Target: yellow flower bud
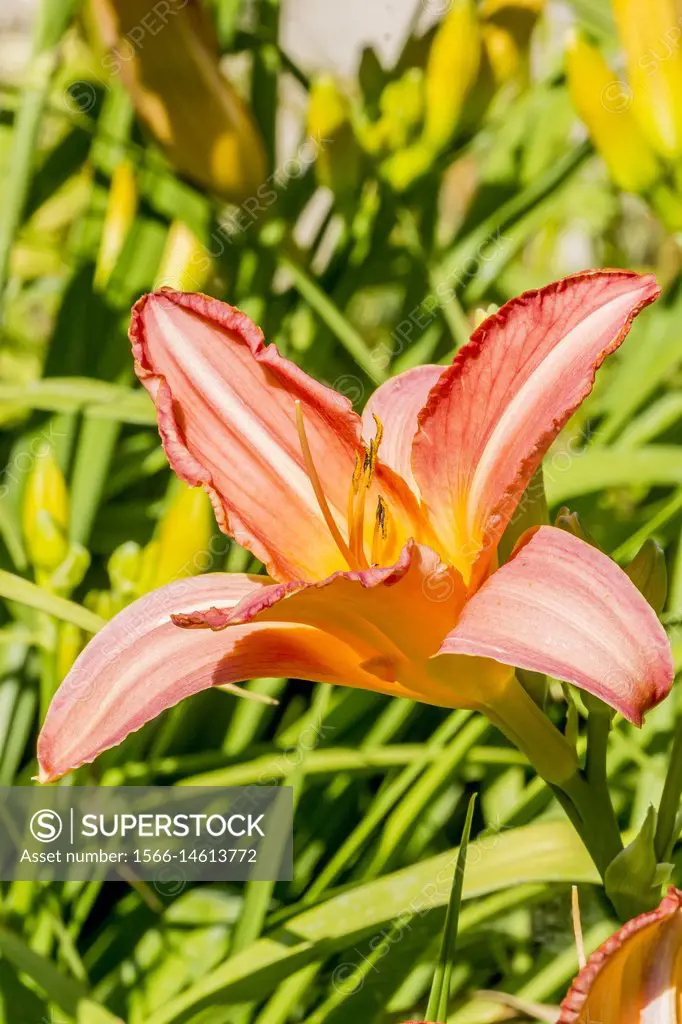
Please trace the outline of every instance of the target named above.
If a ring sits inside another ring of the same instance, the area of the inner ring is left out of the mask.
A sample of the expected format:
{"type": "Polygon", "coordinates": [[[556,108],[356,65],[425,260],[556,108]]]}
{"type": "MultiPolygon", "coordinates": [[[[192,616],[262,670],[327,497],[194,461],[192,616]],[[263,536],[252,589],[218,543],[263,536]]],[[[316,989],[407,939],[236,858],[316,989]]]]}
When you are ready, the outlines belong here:
{"type": "Polygon", "coordinates": [[[154,285],[155,291],[164,286],[183,291],[202,291],[211,271],[212,259],[206,249],[186,225],[180,221],[174,221],[170,226],[154,285]]]}
{"type": "Polygon", "coordinates": [[[385,139],[391,149],[396,150],[405,147],[421,125],[424,107],[424,95],[423,72],[418,68],[410,68],[401,78],[387,84],[380,97],[379,102],[385,139]]]}
{"type": "Polygon", "coordinates": [[[325,75],[316,79],[311,86],[307,118],[307,132],[317,147],[315,171],[319,184],[329,188],[337,195],[349,195],[356,189],[360,175],[360,150],[351,123],[349,102],[340,90],[332,77],[325,75]]]}
{"type": "Polygon", "coordinates": [[[177,169],[200,186],[215,192],[232,202],[239,203],[253,194],[267,175],[265,152],[261,137],[251,113],[221,72],[217,47],[210,21],[198,3],[173,0],[144,12],[137,0],[92,0],[91,21],[108,52],[101,63],[113,75],[119,75],[130,93],[138,113],[177,169]]]}
{"type": "Polygon", "coordinates": [[[56,568],[68,554],[68,544],[66,538],[69,511],[66,484],[61,470],[51,450],[37,456],[28,476],[23,496],[22,515],[22,526],[28,552],[33,565],[42,570],[50,571],[56,568]]]}
{"type": "Polygon", "coordinates": [[[439,150],[445,147],[454,136],[461,119],[468,94],[476,79],[481,59],[481,33],[474,0],[454,0],[453,5],[436,32],[428,55],[425,78],[425,138],[432,147],[439,150]]]}
{"type": "Polygon", "coordinates": [[[657,152],[668,158],[680,157],[682,153],[682,13],[676,0],[613,0],[612,7],[625,50],[633,111],[643,133],[657,152]]]}
{"type": "Polygon", "coordinates": [[[630,108],[630,95],[627,87],[618,81],[599,51],[577,34],[569,43],[566,56],[566,65],[569,89],[574,106],[587,127],[595,146],[604,159],[614,182],[625,191],[644,192],[651,188],[659,176],[659,169],[655,156],[639,128],[630,108]]]}
{"type": "Polygon", "coordinates": [[[138,582],[142,568],[143,556],[140,546],[135,541],[128,541],[118,546],[111,555],[107,565],[107,569],[112,589],[115,594],[123,595],[129,599],[137,592],[138,582]]]}
{"type": "Polygon", "coordinates": [[[398,151],[384,161],[381,167],[382,176],[390,183],[394,190],[400,192],[406,189],[415,181],[429,170],[435,160],[436,154],[423,140],[419,140],[408,148],[398,151]]]}
{"type": "Polygon", "coordinates": [[[497,86],[504,84],[524,71],[532,32],[538,18],[545,6],[544,0],[485,0],[480,8],[482,38],[497,86]]]}
{"type": "Polygon", "coordinates": [[[596,543],[585,527],[578,513],[570,510],[566,507],[561,507],[557,515],[554,524],[556,528],[564,530],[572,534],[587,543],[593,546],[597,546],[596,543]]]}
{"type": "Polygon", "coordinates": [[[90,565],[90,553],[83,545],[76,543],[69,543],[65,556],[53,572],[42,580],[36,579],[40,584],[57,593],[69,594],[81,583],[90,565]]]}
{"type": "Polygon", "coordinates": [[[80,628],[71,623],[61,622],[58,627],[56,646],[56,668],[57,678],[60,682],[65,678],[85,644],[85,635],[80,628]]]}
{"type": "Polygon", "coordinates": [[[152,589],[163,585],[173,580],[195,575],[210,568],[217,568],[211,564],[214,557],[210,544],[214,534],[214,522],[210,500],[202,488],[191,488],[183,483],[177,486],[160,523],[154,540],[152,565],[144,567],[149,574],[145,580],[146,589],[152,589]]]}
{"type": "Polygon", "coordinates": [[[95,286],[102,291],[106,285],[122,250],[129,230],[135,218],[137,206],[137,189],[133,165],[127,160],[122,160],[114,169],[112,176],[95,275],[95,286]]]}
{"type": "Polygon", "coordinates": [[[84,602],[85,607],[99,616],[104,619],[111,619],[125,606],[125,602],[119,597],[114,595],[109,591],[102,591],[92,590],[86,596],[84,602]]]}

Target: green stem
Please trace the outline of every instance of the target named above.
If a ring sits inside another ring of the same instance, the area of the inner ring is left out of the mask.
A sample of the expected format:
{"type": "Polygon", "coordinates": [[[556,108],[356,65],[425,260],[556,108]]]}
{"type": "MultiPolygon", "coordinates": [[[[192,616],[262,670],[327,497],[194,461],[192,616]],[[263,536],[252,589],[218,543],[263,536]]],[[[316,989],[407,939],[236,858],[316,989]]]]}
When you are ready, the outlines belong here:
{"type": "Polygon", "coordinates": [[[682,795],[682,718],[678,719],[666,777],[658,811],[657,824],[655,835],[655,849],[658,862],[668,861],[671,855],[677,832],[677,821],[682,795]]]}
{"type": "Polygon", "coordinates": [[[577,771],[573,778],[564,783],[561,788],[576,810],[579,824],[573,822],[603,879],[610,862],[623,850],[623,843],[612,803],[607,789],[590,785],[581,771],[577,771]]]}
{"type": "Polygon", "coordinates": [[[515,676],[511,677],[494,697],[481,710],[528,758],[540,776],[549,783],[563,788],[564,783],[572,779],[578,771],[578,757],[574,748],[529,695],[515,676]]]}
{"type": "Polygon", "coordinates": [[[608,742],[611,726],[611,717],[610,712],[590,709],[587,724],[587,747],[585,773],[589,783],[602,789],[607,788],[606,760],[608,742]]]}
{"type": "Polygon", "coordinates": [[[620,832],[606,783],[605,765],[606,737],[603,726],[593,725],[591,770],[594,777],[592,783],[580,770],[576,751],[526,692],[514,676],[500,691],[493,702],[482,710],[526,755],[540,776],[551,786],[579,834],[602,876],[613,859],[623,848],[620,832]],[[602,781],[595,785],[598,776],[602,781]]]}
{"type": "Polygon", "coordinates": [[[341,311],[323,291],[313,278],[296,259],[280,251],[277,258],[281,266],[285,267],[291,276],[296,289],[321,318],[347,351],[376,385],[380,384],[385,378],[385,373],[360,334],[341,311]]]}

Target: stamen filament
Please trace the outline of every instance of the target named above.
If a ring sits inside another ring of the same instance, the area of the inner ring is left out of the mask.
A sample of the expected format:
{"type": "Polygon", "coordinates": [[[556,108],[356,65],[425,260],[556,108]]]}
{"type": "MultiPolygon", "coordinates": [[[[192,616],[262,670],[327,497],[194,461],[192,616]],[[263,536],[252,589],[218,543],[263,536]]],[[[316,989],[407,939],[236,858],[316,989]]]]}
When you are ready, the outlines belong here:
{"type": "Polygon", "coordinates": [[[306,433],[302,409],[300,400],[295,400],[296,422],[300,445],[306,469],[322,515],[335,543],[351,569],[359,569],[360,565],[357,559],[342,536],[332,515],[325,497],[320,480],[313,461],[312,454],[306,433]]]}
{"type": "Polygon", "coordinates": [[[355,495],[354,510],[353,517],[349,529],[349,540],[351,549],[355,557],[366,567],[367,563],[364,553],[364,517],[366,494],[365,484],[363,479],[360,485],[359,492],[355,495]]]}

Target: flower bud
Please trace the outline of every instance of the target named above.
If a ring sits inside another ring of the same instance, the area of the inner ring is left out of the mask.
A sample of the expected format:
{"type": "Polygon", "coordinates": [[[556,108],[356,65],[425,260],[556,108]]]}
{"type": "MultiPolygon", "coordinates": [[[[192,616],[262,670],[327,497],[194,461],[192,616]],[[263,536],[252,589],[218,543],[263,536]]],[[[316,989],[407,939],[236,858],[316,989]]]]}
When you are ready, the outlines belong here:
{"type": "Polygon", "coordinates": [[[115,597],[110,591],[102,591],[94,590],[88,592],[83,602],[85,607],[99,616],[103,619],[108,620],[114,617],[125,606],[125,602],[119,597],[115,597]]]}
{"type": "Polygon", "coordinates": [[[481,59],[481,33],[474,0],[453,0],[453,4],[435,34],[428,57],[425,76],[425,139],[434,150],[442,150],[455,135],[461,119],[468,94],[476,79],[481,59]]]}
{"type": "Polygon", "coordinates": [[[64,476],[53,454],[49,451],[36,457],[25,486],[22,509],[22,526],[29,557],[34,566],[44,571],[53,571],[63,560],[69,551],[66,536],[68,521],[68,496],[64,476]]]}
{"type": "Polygon", "coordinates": [[[564,530],[570,533],[589,544],[596,547],[596,543],[585,527],[578,513],[570,511],[567,507],[561,507],[557,515],[554,524],[556,528],[564,530]]]}
{"type": "Polygon", "coordinates": [[[358,184],[360,176],[360,149],[354,134],[350,117],[350,105],[332,77],[325,75],[316,79],[311,85],[307,119],[307,128],[310,138],[318,143],[315,164],[315,172],[318,183],[332,190],[336,195],[347,196],[353,193],[358,184]]]}
{"type": "Polygon", "coordinates": [[[482,39],[497,87],[501,86],[516,77],[525,74],[529,47],[532,33],[538,18],[545,6],[544,0],[484,0],[480,8],[482,39]]]}
{"type": "Polygon", "coordinates": [[[66,677],[85,644],[85,636],[82,630],[72,623],[62,622],[58,627],[55,658],[57,679],[61,681],[66,677]]]}
{"type": "Polygon", "coordinates": [[[69,594],[81,583],[90,565],[90,553],[84,546],[78,543],[70,543],[64,558],[42,585],[58,593],[69,594]]]}
{"type": "Polygon", "coordinates": [[[410,68],[401,78],[388,83],[382,92],[379,101],[385,142],[391,150],[403,149],[415,135],[422,122],[424,103],[424,94],[423,71],[418,68],[410,68]]]}
{"type": "Polygon", "coordinates": [[[660,546],[653,538],[649,538],[644,543],[637,554],[625,569],[626,573],[657,614],[661,613],[666,600],[668,587],[666,563],[664,553],[660,546]]]}
{"type": "Polygon", "coordinates": [[[585,124],[596,148],[603,158],[615,184],[626,191],[645,192],[655,184],[660,172],[656,158],[630,109],[630,98],[627,86],[618,82],[599,50],[590,44],[581,36],[576,34],[567,47],[566,62],[569,90],[575,109],[585,124]]]}
{"type": "Polygon", "coordinates": [[[133,166],[127,159],[117,164],[113,171],[97,261],[95,276],[95,284],[98,289],[104,289],[115,266],[135,217],[137,206],[137,189],[133,166]]]}
{"type": "Polygon", "coordinates": [[[198,185],[238,204],[251,195],[265,179],[267,171],[263,142],[251,113],[221,72],[218,49],[210,21],[197,2],[158,4],[145,14],[136,0],[91,0],[91,23],[108,51],[101,63],[113,75],[119,74],[130,94],[138,114],[179,172],[186,175],[198,185]]]}
{"type": "Polygon", "coordinates": [[[433,163],[435,156],[434,151],[421,139],[412,145],[391,155],[381,164],[381,174],[391,185],[395,191],[400,192],[405,190],[415,181],[429,170],[433,163]]]}
{"type": "Polygon", "coordinates": [[[632,99],[632,109],[642,131],[656,151],[666,158],[682,157],[682,26],[677,0],[613,0],[612,7],[624,47],[632,99]]]}
{"type": "Polygon", "coordinates": [[[202,291],[210,274],[212,259],[206,248],[182,221],[174,221],[170,226],[154,285],[154,290],[167,287],[182,291],[202,291]]]}
{"type": "Polygon", "coordinates": [[[155,536],[151,553],[150,564],[146,567],[144,584],[146,589],[153,589],[174,580],[197,574],[211,568],[212,553],[210,545],[214,532],[214,522],[210,500],[202,488],[191,488],[181,483],[174,492],[155,536]]]}
{"type": "Polygon", "coordinates": [[[123,596],[130,601],[137,592],[139,578],[142,568],[143,554],[139,544],[133,541],[129,541],[118,546],[109,558],[107,568],[112,590],[115,594],[123,596]]]}

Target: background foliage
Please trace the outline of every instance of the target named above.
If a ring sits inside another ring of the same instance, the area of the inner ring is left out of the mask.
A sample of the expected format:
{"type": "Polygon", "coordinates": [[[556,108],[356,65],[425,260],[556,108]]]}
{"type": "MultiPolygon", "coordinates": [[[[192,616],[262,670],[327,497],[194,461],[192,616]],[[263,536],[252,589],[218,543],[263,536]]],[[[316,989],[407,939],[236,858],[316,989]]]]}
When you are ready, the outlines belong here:
{"type": "MultiPolygon", "coordinates": [[[[135,387],[126,333],[130,305],[142,292],[164,283],[211,292],[247,311],[288,356],[362,406],[375,383],[424,361],[448,361],[487,306],[576,270],[603,265],[655,270],[665,297],[637,323],[620,354],[602,370],[596,389],[545,460],[545,482],[553,513],[563,504],[578,512],[597,543],[625,565],[649,536],[665,546],[670,584],[665,613],[677,659],[682,653],[676,618],[682,613],[682,299],[678,229],[679,153],[652,150],[652,166],[632,142],[633,88],[624,77],[627,61],[608,3],[427,3],[395,67],[385,68],[368,48],[352,81],[309,75],[281,48],[278,0],[215,0],[206,6],[229,85],[197,83],[181,61],[189,11],[178,3],[133,35],[152,6],[115,3],[129,27],[113,61],[104,48],[97,16],[108,5],[46,0],[39,9],[29,63],[0,79],[0,289],[0,442],[5,469],[0,488],[0,785],[32,785],[36,732],[51,696],[88,634],[136,595],[180,575],[224,568],[259,570],[247,553],[216,533],[206,500],[172,482],[147,396],[135,387]],[[130,82],[134,68],[174,123],[172,146],[130,82]],[[247,105],[225,118],[222,88],[247,105]],[[588,53],[567,42],[568,25],[580,26],[588,53]]],[[[295,788],[297,869],[292,883],[176,887],[117,884],[2,884],[0,908],[0,1020],[201,1024],[393,1023],[424,1012],[468,796],[480,790],[465,885],[460,936],[450,1022],[550,1019],[577,966],[568,911],[570,883],[581,882],[586,945],[593,948],[614,929],[593,868],[545,785],[484,719],[359,692],[278,679],[257,679],[246,685],[256,701],[213,690],[177,707],[65,783],[254,784],[279,780],[295,788]]],[[[636,828],[661,790],[679,701],[674,695],[638,731],[618,720],[608,757],[621,827],[636,828]]],[[[660,76],[672,76],[681,57],[664,24],[651,41],[660,76]]]]}

